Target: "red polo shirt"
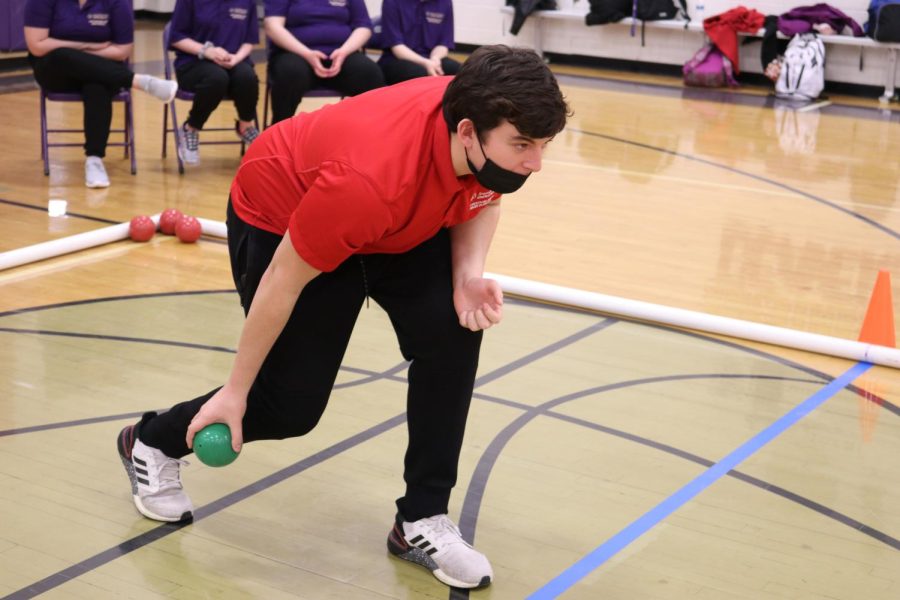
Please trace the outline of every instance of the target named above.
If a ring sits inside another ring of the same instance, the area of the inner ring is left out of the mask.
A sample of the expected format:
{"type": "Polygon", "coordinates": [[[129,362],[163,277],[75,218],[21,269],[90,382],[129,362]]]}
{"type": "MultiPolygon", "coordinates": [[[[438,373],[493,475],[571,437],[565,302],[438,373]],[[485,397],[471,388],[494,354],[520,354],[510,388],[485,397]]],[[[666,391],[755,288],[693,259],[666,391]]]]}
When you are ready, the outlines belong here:
{"type": "Polygon", "coordinates": [[[233,208],[242,221],[282,236],[289,228],[295,251],[314,268],[329,272],[353,254],[404,253],[435,235],[441,229],[471,219],[499,195],[480,186],[473,176],[456,177],[451,160],[449,131],[441,113],[441,99],[451,77],[425,77],[366,93],[281,122],[265,130],[248,149],[230,190],[233,208]]]}

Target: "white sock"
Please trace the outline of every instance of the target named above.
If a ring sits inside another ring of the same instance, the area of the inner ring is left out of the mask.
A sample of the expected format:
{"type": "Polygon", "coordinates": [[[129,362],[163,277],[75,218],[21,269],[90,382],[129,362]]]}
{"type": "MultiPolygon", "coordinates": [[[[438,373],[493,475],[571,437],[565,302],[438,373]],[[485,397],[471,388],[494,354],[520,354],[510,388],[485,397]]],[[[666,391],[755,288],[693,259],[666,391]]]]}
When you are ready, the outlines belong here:
{"type": "Polygon", "coordinates": [[[171,101],[177,89],[177,84],[175,81],[167,80],[144,74],[135,74],[134,79],[134,83],[137,87],[160,100],[167,102],[171,101]]]}

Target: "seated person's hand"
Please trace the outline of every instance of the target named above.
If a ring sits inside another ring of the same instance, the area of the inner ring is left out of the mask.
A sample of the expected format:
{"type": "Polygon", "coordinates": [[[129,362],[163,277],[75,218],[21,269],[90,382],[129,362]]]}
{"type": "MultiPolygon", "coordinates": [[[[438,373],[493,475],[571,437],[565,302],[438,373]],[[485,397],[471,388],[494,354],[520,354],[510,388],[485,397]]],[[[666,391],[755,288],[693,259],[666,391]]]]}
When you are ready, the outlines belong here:
{"type": "Polygon", "coordinates": [[[230,55],[223,47],[214,47],[205,51],[204,56],[206,59],[212,61],[220,66],[227,67],[227,62],[230,55]]]}
{"type": "Polygon", "coordinates": [[[238,64],[237,56],[235,54],[227,53],[227,55],[219,64],[226,69],[230,69],[234,67],[238,64]]]}
{"type": "Polygon", "coordinates": [[[324,61],[331,60],[323,52],[316,50],[311,50],[303,57],[311,66],[315,74],[321,78],[327,78],[333,76],[323,62],[324,61]]]}
{"type": "Polygon", "coordinates": [[[767,66],[764,72],[765,76],[772,81],[777,81],[780,75],[782,64],[783,59],[779,57],[770,62],[767,66]]]}
{"type": "Polygon", "coordinates": [[[425,65],[426,70],[429,76],[440,76],[444,74],[442,69],[441,60],[439,59],[433,59],[429,58],[425,65]]]}
{"type": "Polygon", "coordinates": [[[334,50],[329,57],[331,61],[331,65],[327,69],[330,74],[329,76],[334,76],[339,73],[346,58],[347,54],[346,50],[339,48],[334,50]]]}

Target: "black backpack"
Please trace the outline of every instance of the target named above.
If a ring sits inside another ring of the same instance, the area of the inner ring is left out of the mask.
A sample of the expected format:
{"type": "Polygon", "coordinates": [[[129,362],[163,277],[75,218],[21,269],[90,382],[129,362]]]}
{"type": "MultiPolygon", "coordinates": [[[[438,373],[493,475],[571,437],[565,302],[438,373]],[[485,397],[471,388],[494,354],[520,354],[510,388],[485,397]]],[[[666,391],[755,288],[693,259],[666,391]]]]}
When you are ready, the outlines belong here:
{"type": "Polygon", "coordinates": [[[632,0],[589,0],[590,9],[584,20],[588,26],[617,22],[632,14],[632,0]]]}
{"type": "Polygon", "coordinates": [[[638,0],[634,2],[632,9],[633,16],[643,21],[662,20],[667,20],[674,19],[681,11],[687,18],[687,10],[685,0],[679,0],[680,6],[676,6],[674,0],[638,0]]]}
{"type": "Polygon", "coordinates": [[[642,21],[675,19],[680,14],[689,22],[685,0],[678,0],[678,5],[672,0],[590,0],[590,9],[585,19],[586,25],[599,25],[619,21],[630,16],[642,21]]]}
{"type": "Polygon", "coordinates": [[[900,0],[872,0],[869,5],[868,12],[869,19],[866,25],[866,34],[878,41],[889,42],[896,42],[900,41],[900,0]]]}

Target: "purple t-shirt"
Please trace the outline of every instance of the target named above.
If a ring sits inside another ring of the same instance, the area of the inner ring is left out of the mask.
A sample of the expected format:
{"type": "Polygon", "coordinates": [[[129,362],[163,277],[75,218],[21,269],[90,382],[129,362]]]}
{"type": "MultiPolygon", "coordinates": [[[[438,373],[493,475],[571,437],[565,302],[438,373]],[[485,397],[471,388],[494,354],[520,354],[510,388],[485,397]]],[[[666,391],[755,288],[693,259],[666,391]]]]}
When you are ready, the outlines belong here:
{"type": "Polygon", "coordinates": [[[396,60],[389,48],[403,43],[418,54],[427,57],[436,46],[441,45],[454,49],[454,34],[452,0],[383,0],[381,20],[382,31],[381,46],[385,49],[379,62],[383,64],[396,60]]]}
{"type": "Polygon", "coordinates": [[[301,42],[309,48],[329,54],[345,42],[354,29],[362,27],[372,28],[372,24],[364,0],[265,0],[265,16],[285,17],[285,28],[301,42]]]}
{"type": "Polygon", "coordinates": [[[83,42],[109,42],[122,45],[134,43],[134,20],[131,0],[88,0],[82,8],[77,0],[27,0],[25,12],[25,26],[48,29],[50,37],[63,40],[83,42]]]}
{"type": "MultiPolygon", "coordinates": [[[[257,44],[259,40],[259,27],[255,0],[177,0],[172,16],[170,28],[170,44],[188,38],[200,43],[211,42],[216,46],[221,47],[231,53],[236,53],[243,43],[257,44]]],[[[175,68],[200,60],[196,55],[176,50],[175,68]]],[[[252,63],[248,57],[246,61],[252,63]]]]}

